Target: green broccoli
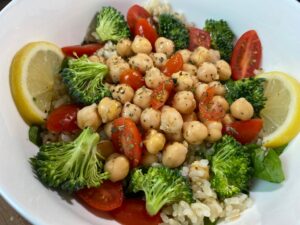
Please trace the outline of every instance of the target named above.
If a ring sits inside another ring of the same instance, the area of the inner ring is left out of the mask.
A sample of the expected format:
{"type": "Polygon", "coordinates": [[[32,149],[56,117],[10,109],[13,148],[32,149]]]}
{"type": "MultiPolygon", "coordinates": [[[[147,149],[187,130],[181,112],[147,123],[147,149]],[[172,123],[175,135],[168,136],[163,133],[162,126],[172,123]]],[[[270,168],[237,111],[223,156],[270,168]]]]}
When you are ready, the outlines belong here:
{"type": "Polygon", "coordinates": [[[132,172],[131,177],[129,183],[129,190],[135,193],[141,191],[145,192],[146,202],[146,209],[149,215],[153,215],[157,214],[162,207],[167,204],[171,204],[178,201],[182,200],[190,203],[193,201],[192,192],[187,180],[180,174],[179,170],[171,169],[161,166],[158,167],[151,167],[145,172],[141,169],[136,169],[132,172]]]}
{"type": "Polygon", "coordinates": [[[217,193],[219,197],[224,198],[230,197],[238,193],[248,191],[249,187],[249,182],[253,175],[253,168],[250,154],[244,147],[231,136],[224,135],[221,140],[214,144],[213,149],[213,153],[209,158],[211,167],[211,171],[212,175],[211,182],[213,188],[217,193]]]}
{"type": "Polygon", "coordinates": [[[211,39],[211,44],[212,48],[213,48],[220,51],[221,58],[227,61],[230,61],[231,56],[233,49],[233,43],[235,36],[231,29],[230,28],[227,22],[223,20],[216,20],[210,19],[205,21],[205,25],[204,30],[210,33],[211,39]]]}
{"type": "Polygon", "coordinates": [[[111,95],[109,88],[103,84],[103,81],[108,72],[108,67],[103,64],[89,61],[86,55],[85,55],[80,58],[74,59],[73,58],[68,60],[68,67],[64,68],[61,73],[62,78],[68,89],[70,94],[76,102],[88,105],[99,102],[103,97],[111,95]]]}
{"type": "Polygon", "coordinates": [[[226,100],[231,104],[236,100],[242,97],[247,99],[252,105],[256,114],[258,115],[260,111],[264,108],[266,100],[267,100],[265,96],[264,95],[264,89],[265,79],[263,78],[247,78],[235,81],[230,80],[225,83],[225,86],[227,90],[226,95],[226,100]]]}
{"type": "Polygon", "coordinates": [[[175,50],[183,49],[187,48],[189,44],[189,32],[185,25],[178,19],[174,16],[170,14],[162,14],[159,16],[158,27],[158,32],[160,36],[167,38],[173,41],[175,45],[175,50]]]}
{"type": "Polygon", "coordinates": [[[103,42],[108,41],[112,41],[116,42],[122,39],[131,37],[130,36],[130,31],[127,23],[124,18],[124,17],[119,11],[112,7],[103,7],[97,16],[96,29],[96,34],[102,43],[103,42]]]}
{"type": "Polygon", "coordinates": [[[37,155],[30,159],[31,164],[36,175],[43,183],[49,187],[67,191],[70,192],[76,191],[85,187],[96,187],[101,185],[102,181],[108,178],[108,173],[102,173],[103,163],[100,160],[101,156],[97,151],[97,144],[100,138],[98,133],[93,132],[90,128],[86,128],[74,141],[67,143],[62,142],[54,143],[48,143],[41,146],[37,155]]]}

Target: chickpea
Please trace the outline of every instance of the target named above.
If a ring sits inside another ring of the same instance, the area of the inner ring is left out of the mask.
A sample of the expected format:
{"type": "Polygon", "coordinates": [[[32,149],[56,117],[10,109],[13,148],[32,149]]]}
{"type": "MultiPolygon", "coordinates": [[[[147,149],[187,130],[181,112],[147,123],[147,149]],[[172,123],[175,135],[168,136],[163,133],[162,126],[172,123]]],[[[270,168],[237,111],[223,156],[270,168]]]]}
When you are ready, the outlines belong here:
{"type": "Polygon", "coordinates": [[[120,155],[120,154],[115,153],[111,155],[110,155],[106,161],[104,167],[104,171],[109,173],[109,179],[113,182],[119,181],[122,180],[128,175],[129,171],[129,167],[130,165],[128,160],[124,155],[120,155]]]}
{"type": "Polygon", "coordinates": [[[216,66],[214,64],[206,62],[205,62],[198,68],[197,75],[197,76],[200,81],[208,83],[212,81],[217,80],[219,79],[219,75],[218,75],[216,66]]]}
{"type": "Polygon", "coordinates": [[[209,84],[201,83],[199,82],[196,86],[194,94],[195,94],[195,97],[197,101],[200,101],[203,97],[206,92],[207,94],[207,90],[209,86],[207,85],[209,84]]]}
{"type": "Polygon", "coordinates": [[[83,108],[77,112],[77,124],[79,128],[83,129],[87,127],[91,127],[95,132],[98,129],[102,122],[97,110],[97,106],[94,102],[94,104],[87,106],[83,108]]]}
{"type": "Polygon", "coordinates": [[[134,96],[134,90],[129,85],[125,84],[119,84],[115,86],[112,91],[112,95],[113,99],[114,99],[124,104],[127,102],[131,102],[134,96]]]}
{"type": "Polygon", "coordinates": [[[251,119],[254,113],[254,110],[252,105],[244,98],[240,98],[236,100],[231,104],[230,109],[231,113],[233,117],[242,120],[247,120],[251,119]]]}
{"type": "Polygon", "coordinates": [[[105,58],[101,56],[93,55],[89,56],[88,59],[92,62],[101,63],[105,63],[105,58]]]}
{"type": "Polygon", "coordinates": [[[190,91],[179,91],[181,92],[177,92],[174,97],[173,100],[172,106],[178,111],[182,114],[189,114],[193,112],[195,110],[196,106],[196,101],[195,101],[193,93],[190,91]]]}
{"type": "Polygon", "coordinates": [[[201,47],[196,48],[192,53],[190,59],[192,63],[199,67],[200,66],[205,62],[208,61],[209,56],[209,52],[208,49],[205,48],[200,46],[201,47]]]}
{"type": "Polygon", "coordinates": [[[115,152],[114,148],[111,141],[109,140],[101,140],[97,145],[97,152],[105,159],[106,159],[115,152]]]}
{"type": "Polygon", "coordinates": [[[142,53],[138,53],[138,54],[134,56],[129,59],[129,64],[135,69],[137,69],[144,73],[148,70],[153,67],[153,62],[151,58],[146,54],[142,53]]]}
{"type": "Polygon", "coordinates": [[[184,141],[183,134],[182,135],[182,130],[177,131],[179,132],[173,133],[165,133],[165,136],[167,140],[172,142],[175,141],[180,142],[184,141]]]}
{"type": "Polygon", "coordinates": [[[194,76],[197,75],[197,67],[195,65],[187,63],[184,63],[183,66],[183,71],[187,72],[194,76]]]}
{"type": "Polygon", "coordinates": [[[115,100],[110,99],[109,97],[105,97],[99,102],[98,109],[98,113],[99,113],[101,118],[102,118],[103,123],[106,123],[118,118],[121,113],[122,107],[121,103],[115,100]]]}
{"type": "Polygon", "coordinates": [[[219,59],[220,61],[221,56],[220,58],[220,52],[218,50],[210,49],[209,48],[208,54],[209,52],[208,57],[208,61],[212,63],[216,63],[219,59]]]}
{"type": "Polygon", "coordinates": [[[171,78],[176,80],[175,85],[176,92],[177,91],[191,90],[193,88],[194,84],[194,80],[191,75],[187,72],[183,71],[178,71],[180,72],[174,73],[171,78]]]}
{"type": "Polygon", "coordinates": [[[229,64],[224,60],[218,60],[216,63],[217,70],[219,75],[219,79],[223,81],[226,80],[230,79],[231,75],[231,68],[229,64]]]}
{"type": "Polygon", "coordinates": [[[167,60],[167,58],[166,54],[162,53],[151,53],[150,56],[152,58],[154,65],[155,66],[159,68],[160,68],[165,65],[165,64],[167,60]]]}
{"type": "Polygon", "coordinates": [[[178,51],[181,55],[184,63],[188,63],[190,60],[191,54],[192,54],[190,50],[186,49],[185,49],[178,51]]]}
{"type": "Polygon", "coordinates": [[[163,152],[162,157],[162,164],[167,167],[171,168],[175,168],[183,164],[186,158],[186,156],[188,151],[187,147],[180,143],[176,142],[173,143],[167,146],[163,152]]]}
{"type": "Polygon", "coordinates": [[[182,115],[184,123],[185,122],[197,121],[198,120],[197,116],[195,112],[191,112],[193,113],[187,114],[182,115]]]}
{"type": "Polygon", "coordinates": [[[183,125],[183,136],[186,141],[190,144],[201,144],[208,134],[208,131],[205,125],[198,121],[192,121],[190,122],[185,122],[183,125]]]}
{"type": "Polygon", "coordinates": [[[107,59],[106,63],[109,67],[113,65],[120,64],[118,63],[123,63],[126,61],[121,57],[116,55],[114,56],[113,56],[107,59]]]}
{"type": "Polygon", "coordinates": [[[104,127],[104,132],[106,136],[110,139],[111,139],[112,133],[113,122],[109,122],[105,124],[104,127]]]}
{"type": "Polygon", "coordinates": [[[216,95],[224,96],[226,92],[226,90],[224,86],[218,81],[213,81],[209,83],[208,86],[209,87],[213,87],[216,95]]]}
{"type": "Polygon", "coordinates": [[[145,152],[143,156],[142,157],[142,165],[148,167],[152,165],[154,163],[158,162],[158,156],[154,154],[150,154],[149,152],[145,152]]]}
{"type": "Polygon", "coordinates": [[[160,125],[161,121],[161,112],[152,108],[146,108],[141,114],[141,115],[140,119],[141,125],[145,130],[152,129],[158,129],[160,125]]]}
{"type": "Polygon", "coordinates": [[[221,139],[222,138],[222,134],[221,130],[217,129],[208,129],[208,135],[206,139],[208,142],[213,143],[221,139]]]}
{"type": "Polygon", "coordinates": [[[175,47],[173,41],[163,37],[159,37],[155,42],[155,51],[158,53],[163,53],[167,55],[167,56],[171,56],[174,52],[175,47]]]}
{"type": "Polygon", "coordinates": [[[151,89],[154,89],[159,86],[159,84],[166,80],[166,77],[162,74],[158,68],[154,67],[151,68],[151,69],[146,72],[145,79],[146,86],[151,89]]]}
{"type": "Polygon", "coordinates": [[[152,46],[149,40],[141,36],[137,35],[134,39],[131,47],[133,52],[137,54],[138,53],[143,53],[147,54],[151,53],[152,49],[152,46]]]}
{"type": "Polygon", "coordinates": [[[118,83],[120,78],[121,73],[125,70],[129,69],[129,64],[122,59],[121,57],[117,56],[113,56],[106,61],[108,62],[106,62],[109,68],[109,77],[114,83],[118,83]]]}
{"type": "Polygon", "coordinates": [[[133,55],[133,53],[131,49],[132,43],[130,39],[123,39],[119,41],[116,46],[116,50],[119,56],[120,55],[122,57],[128,57],[132,55],[133,55]]]}
{"type": "Polygon", "coordinates": [[[166,142],[166,139],[164,135],[153,129],[150,129],[148,132],[144,141],[144,144],[148,152],[152,154],[156,154],[163,149],[166,142]]]}
{"type": "Polygon", "coordinates": [[[215,104],[221,106],[224,110],[226,113],[229,109],[229,105],[225,98],[221,96],[214,96],[212,100],[213,104],[215,104]]]}
{"type": "Polygon", "coordinates": [[[234,122],[235,120],[232,116],[232,115],[227,113],[224,117],[222,121],[225,125],[228,125],[234,122]]]}
{"type": "Polygon", "coordinates": [[[133,100],[133,103],[143,109],[150,107],[151,96],[152,94],[152,90],[149,89],[144,86],[136,90],[133,100]]]}
{"type": "Polygon", "coordinates": [[[136,105],[129,102],[126,102],[123,107],[122,112],[122,117],[129,118],[135,122],[136,123],[138,123],[140,120],[142,110],[136,105]]]}
{"type": "Polygon", "coordinates": [[[161,118],[161,122],[160,129],[165,132],[168,133],[175,133],[179,132],[182,128],[183,122],[182,116],[181,115],[175,108],[167,106],[164,106],[162,109],[161,118]]]}
{"type": "Polygon", "coordinates": [[[216,129],[221,131],[223,126],[222,127],[222,123],[217,121],[207,121],[203,124],[205,124],[208,130],[215,129],[216,129]]]}

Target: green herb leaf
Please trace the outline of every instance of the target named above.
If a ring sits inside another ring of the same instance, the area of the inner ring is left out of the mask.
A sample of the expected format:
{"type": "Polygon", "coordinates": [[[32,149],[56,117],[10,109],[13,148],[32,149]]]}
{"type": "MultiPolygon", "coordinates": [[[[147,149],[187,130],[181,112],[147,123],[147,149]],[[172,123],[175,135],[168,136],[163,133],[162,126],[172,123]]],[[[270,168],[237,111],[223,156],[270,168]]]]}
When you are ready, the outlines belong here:
{"type": "Polygon", "coordinates": [[[288,145],[289,144],[284,144],[286,145],[283,145],[279,147],[278,147],[272,149],[278,154],[276,155],[281,155],[285,149],[288,145]]]}
{"type": "Polygon", "coordinates": [[[34,125],[29,128],[28,137],[29,135],[29,140],[34,144],[38,146],[41,146],[42,142],[41,132],[41,128],[38,126],[37,126],[34,125]]]}
{"type": "Polygon", "coordinates": [[[204,217],[204,225],[216,225],[218,221],[219,220],[216,220],[213,222],[212,223],[208,217],[204,217]]]}

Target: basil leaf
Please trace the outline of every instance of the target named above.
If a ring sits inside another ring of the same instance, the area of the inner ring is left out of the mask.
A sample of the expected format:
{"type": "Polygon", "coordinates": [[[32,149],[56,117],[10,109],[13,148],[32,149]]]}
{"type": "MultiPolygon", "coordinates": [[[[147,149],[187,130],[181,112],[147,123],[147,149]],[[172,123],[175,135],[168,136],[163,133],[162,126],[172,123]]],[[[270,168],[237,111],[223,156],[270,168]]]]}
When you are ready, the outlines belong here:
{"type": "Polygon", "coordinates": [[[32,126],[29,128],[28,137],[29,135],[29,140],[34,144],[38,146],[41,146],[42,142],[41,132],[41,128],[38,126],[32,126]]]}
{"type": "Polygon", "coordinates": [[[285,178],[284,173],[282,167],[281,161],[278,154],[272,149],[266,150],[266,151],[260,148],[254,149],[253,156],[254,172],[254,176],[263,180],[264,180],[275,183],[281,183],[285,178]]]}

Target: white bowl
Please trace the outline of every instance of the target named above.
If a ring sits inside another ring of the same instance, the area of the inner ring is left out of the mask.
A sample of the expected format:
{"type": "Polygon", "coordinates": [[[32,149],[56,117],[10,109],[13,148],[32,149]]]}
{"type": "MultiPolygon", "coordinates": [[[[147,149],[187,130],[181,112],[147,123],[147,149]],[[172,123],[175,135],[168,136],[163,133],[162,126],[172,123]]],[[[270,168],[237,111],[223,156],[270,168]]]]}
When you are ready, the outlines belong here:
{"type": "MultiPolygon", "coordinates": [[[[111,0],[51,0],[47,1],[35,0],[14,0],[0,13],[0,47],[1,51],[0,58],[1,65],[0,70],[1,85],[0,92],[0,147],[1,151],[0,164],[0,192],[3,197],[26,218],[34,224],[53,225],[80,224],[84,225],[93,224],[118,224],[111,220],[102,218],[92,213],[72,199],[65,200],[55,192],[48,190],[34,177],[27,159],[39,150],[27,140],[28,127],[19,115],[12,99],[9,86],[9,68],[12,57],[18,49],[28,42],[40,40],[48,40],[62,46],[80,43],[86,31],[88,24],[98,9],[104,5],[114,5],[124,13],[136,1],[132,0],[123,1],[111,0]]],[[[235,0],[200,0],[196,1],[188,0],[172,0],[171,3],[176,10],[184,12],[189,20],[195,22],[201,27],[207,18],[224,19],[228,21],[237,36],[250,29],[256,29],[261,39],[263,47],[263,67],[266,71],[279,70],[292,74],[300,81],[300,4],[295,0],[263,0],[249,0],[245,1],[235,0]]],[[[300,195],[300,182],[299,178],[300,162],[300,137],[298,136],[288,147],[282,156],[286,180],[283,184],[277,185],[261,181],[256,183],[251,195],[255,202],[253,207],[245,212],[240,219],[232,224],[261,224],[265,225],[300,224],[300,207],[299,203],[300,195]]]]}

